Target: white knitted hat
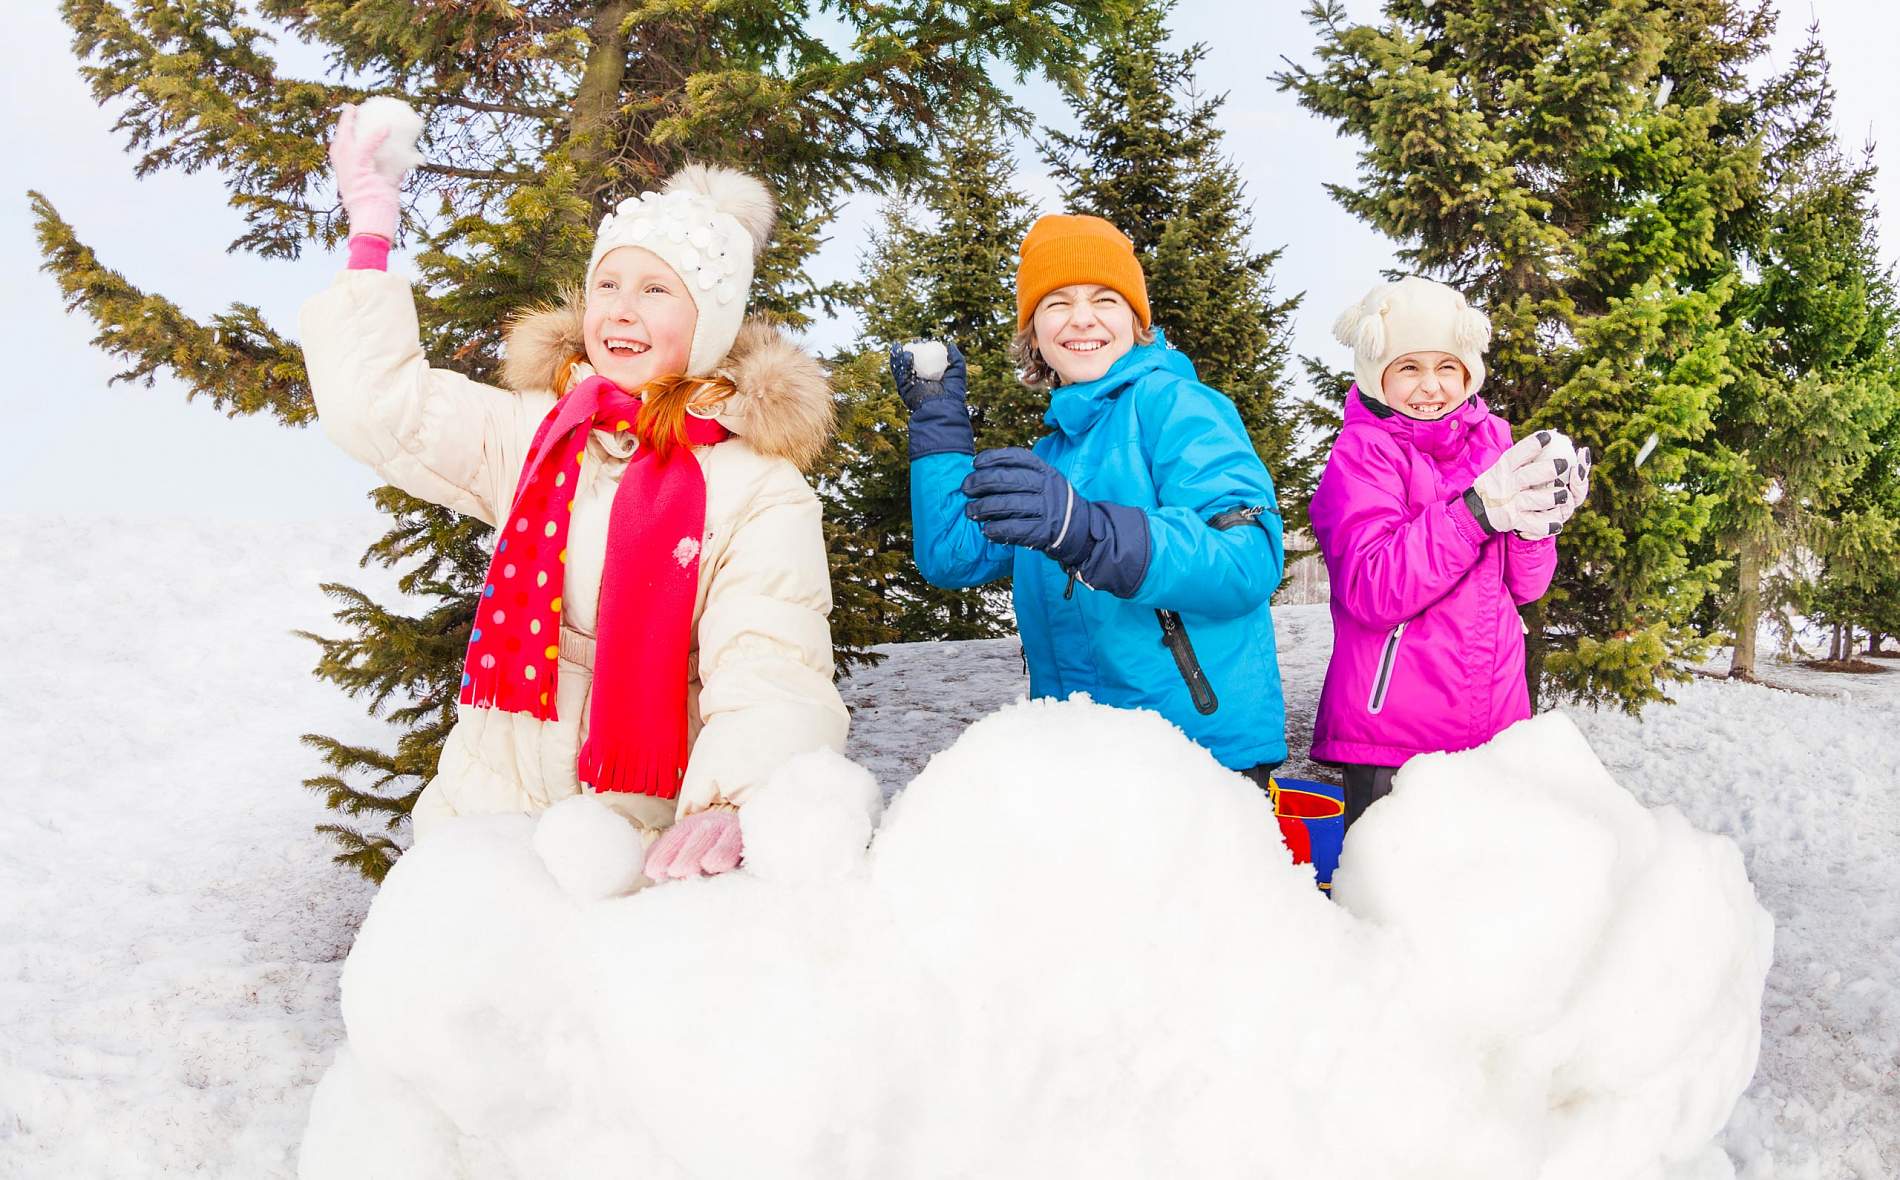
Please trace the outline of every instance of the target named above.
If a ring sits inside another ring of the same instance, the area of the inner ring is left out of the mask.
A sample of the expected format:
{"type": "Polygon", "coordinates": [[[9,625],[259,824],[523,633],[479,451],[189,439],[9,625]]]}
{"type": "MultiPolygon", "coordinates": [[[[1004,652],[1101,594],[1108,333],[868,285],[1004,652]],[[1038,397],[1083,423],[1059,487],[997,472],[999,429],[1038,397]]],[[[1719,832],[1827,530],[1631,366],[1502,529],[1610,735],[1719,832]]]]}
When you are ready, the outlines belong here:
{"type": "Polygon", "coordinates": [[[1490,342],[1491,330],[1487,316],[1468,305],[1464,297],[1452,287],[1412,275],[1393,283],[1381,284],[1343,312],[1332,329],[1336,338],[1353,350],[1355,379],[1360,390],[1383,405],[1386,401],[1381,380],[1386,367],[1403,354],[1425,351],[1447,352],[1457,357],[1467,370],[1466,397],[1476,394],[1487,374],[1482,355],[1490,342]]]}
{"type": "Polygon", "coordinates": [[[590,280],[601,259],[614,248],[637,245],[659,256],[681,276],[698,312],[688,363],[688,376],[708,376],[730,351],[741,327],[756,258],[769,241],[776,219],[776,202],[763,184],[747,174],[725,167],[690,165],[671,176],[659,192],[648,191],[622,201],[600,224],[587,271],[590,280]]]}

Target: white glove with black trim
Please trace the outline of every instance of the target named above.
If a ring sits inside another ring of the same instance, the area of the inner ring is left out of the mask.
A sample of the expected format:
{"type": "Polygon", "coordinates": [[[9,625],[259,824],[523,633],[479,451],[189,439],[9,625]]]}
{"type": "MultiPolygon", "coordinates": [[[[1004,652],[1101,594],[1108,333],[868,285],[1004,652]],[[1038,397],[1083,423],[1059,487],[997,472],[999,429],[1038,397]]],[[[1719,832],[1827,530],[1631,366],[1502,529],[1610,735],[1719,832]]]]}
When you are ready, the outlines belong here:
{"type": "Polygon", "coordinates": [[[1463,498],[1464,504],[1488,535],[1511,531],[1526,539],[1538,539],[1557,534],[1571,513],[1570,492],[1563,477],[1571,464],[1559,468],[1560,457],[1547,457],[1545,451],[1557,432],[1540,431],[1523,439],[1503,453],[1493,465],[1479,476],[1463,498]]]}
{"type": "Polygon", "coordinates": [[[1542,458],[1550,460],[1558,475],[1558,480],[1553,490],[1561,489],[1565,494],[1551,510],[1549,521],[1534,522],[1529,532],[1519,529],[1517,534],[1527,540],[1539,540],[1560,531],[1588,495],[1590,469],[1592,458],[1590,449],[1578,447],[1561,431],[1547,431],[1551,438],[1542,451],[1542,458]]]}

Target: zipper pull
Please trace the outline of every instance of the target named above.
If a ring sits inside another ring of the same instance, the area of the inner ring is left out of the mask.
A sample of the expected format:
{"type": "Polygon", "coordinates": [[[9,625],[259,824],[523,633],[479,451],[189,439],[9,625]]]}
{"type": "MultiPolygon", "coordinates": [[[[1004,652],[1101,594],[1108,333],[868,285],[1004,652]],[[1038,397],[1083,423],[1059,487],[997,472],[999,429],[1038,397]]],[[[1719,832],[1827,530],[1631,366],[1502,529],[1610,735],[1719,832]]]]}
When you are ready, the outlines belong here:
{"type": "Polygon", "coordinates": [[[1078,570],[1072,569],[1067,572],[1067,580],[1064,591],[1062,596],[1064,600],[1068,600],[1072,599],[1075,586],[1078,579],[1078,570]]]}

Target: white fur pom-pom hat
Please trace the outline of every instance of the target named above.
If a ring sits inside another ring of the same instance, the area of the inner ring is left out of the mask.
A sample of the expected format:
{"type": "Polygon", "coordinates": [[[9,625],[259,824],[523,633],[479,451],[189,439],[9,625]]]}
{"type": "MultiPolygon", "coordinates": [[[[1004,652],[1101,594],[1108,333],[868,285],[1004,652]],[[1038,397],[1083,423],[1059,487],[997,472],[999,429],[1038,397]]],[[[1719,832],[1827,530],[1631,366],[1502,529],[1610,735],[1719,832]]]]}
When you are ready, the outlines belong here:
{"type": "Polygon", "coordinates": [[[1355,381],[1362,392],[1382,404],[1387,403],[1381,379],[1385,370],[1395,359],[1410,352],[1433,351],[1452,353],[1467,370],[1466,397],[1475,394],[1484,382],[1486,371],[1483,356],[1491,337],[1490,321],[1451,286],[1410,275],[1396,282],[1381,284],[1343,312],[1334,324],[1334,336],[1353,351],[1355,381]]]}
{"type": "Polygon", "coordinates": [[[691,164],[671,176],[659,192],[648,191],[622,201],[600,224],[588,267],[590,285],[594,270],[609,251],[622,246],[642,247],[660,257],[679,274],[698,310],[688,365],[688,376],[706,376],[728,355],[739,332],[756,259],[770,240],[776,220],[776,201],[759,180],[731,168],[691,164]]]}

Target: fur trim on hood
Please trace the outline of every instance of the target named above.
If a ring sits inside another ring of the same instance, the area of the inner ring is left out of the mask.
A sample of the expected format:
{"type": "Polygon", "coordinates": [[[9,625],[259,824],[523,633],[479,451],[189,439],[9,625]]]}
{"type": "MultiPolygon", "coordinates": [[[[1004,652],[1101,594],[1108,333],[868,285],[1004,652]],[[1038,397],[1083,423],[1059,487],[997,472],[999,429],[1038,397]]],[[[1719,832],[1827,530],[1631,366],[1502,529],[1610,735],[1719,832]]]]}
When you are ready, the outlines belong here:
{"type": "MultiPolygon", "coordinates": [[[[731,350],[713,372],[731,381],[736,390],[715,418],[761,454],[790,460],[801,472],[809,472],[832,435],[835,409],[826,368],[768,320],[755,315],[745,321],[731,350]]],[[[516,391],[554,390],[562,368],[574,357],[584,355],[583,306],[578,294],[570,291],[557,303],[518,315],[508,326],[501,376],[505,386],[516,391]]]]}

